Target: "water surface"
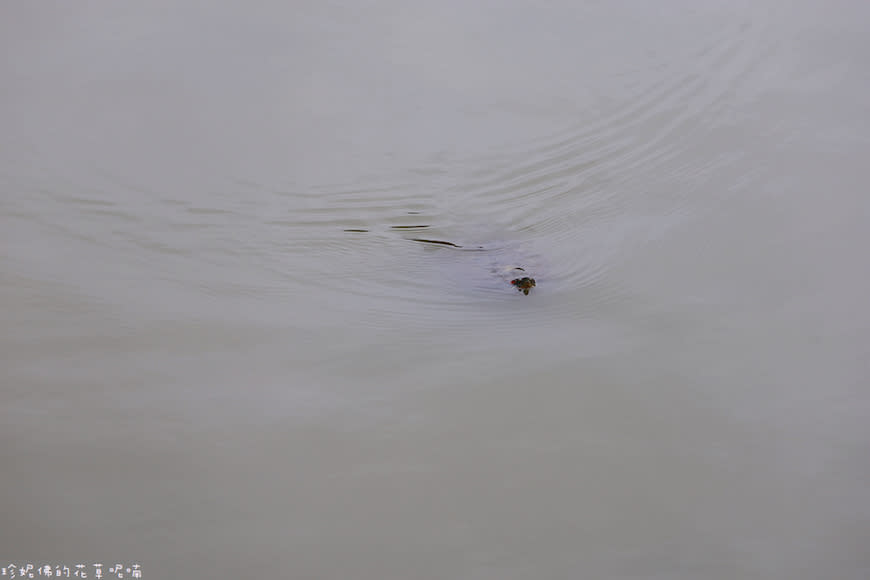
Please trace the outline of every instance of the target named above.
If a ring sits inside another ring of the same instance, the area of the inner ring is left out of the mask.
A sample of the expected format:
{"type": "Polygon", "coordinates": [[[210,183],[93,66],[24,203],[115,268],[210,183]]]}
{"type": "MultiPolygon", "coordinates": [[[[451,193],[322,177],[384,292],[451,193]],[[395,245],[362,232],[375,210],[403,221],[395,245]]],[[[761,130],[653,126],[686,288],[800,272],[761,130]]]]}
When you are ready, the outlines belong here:
{"type": "Polygon", "coordinates": [[[146,577],[425,578],[864,579],[870,575],[869,363],[866,160],[870,155],[870,78],[866,71],[868,8],[858,2],[668,2],[657,3],[437,4],[299,2],[252,7],[94,4],[6,5],[2,10],[0,176],[0,464],[5,475],[0,496],[0,559],[52,563],[140,561],[146,577]],[[535,274],[537,287],[525,297],[492,273],[501,265],[523,265],[535,274]],[[414,238],[448,241],[462,248],[414,242],[414,238]]]}

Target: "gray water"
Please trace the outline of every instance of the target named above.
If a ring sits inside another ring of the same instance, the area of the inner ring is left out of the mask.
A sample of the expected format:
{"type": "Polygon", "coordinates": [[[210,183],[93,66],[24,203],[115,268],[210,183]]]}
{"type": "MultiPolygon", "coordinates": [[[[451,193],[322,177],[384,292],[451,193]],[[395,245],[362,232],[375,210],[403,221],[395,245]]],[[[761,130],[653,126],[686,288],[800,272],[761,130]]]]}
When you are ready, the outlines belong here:
{"type": "Polygon", "coordinates": [[[2,563],[141,563],[144,578],[441,579],[865,579],[870,577],[870,288],[867,163],[870,158],[870,3],[670,0],[662,2],[301,2],[246,5],[71,2],[5,3],[0,10],[0,556],[2,563]],[[503,265],[523,265],[538,285],[525,297],[492,272],[503,265]],[[451,242],[463,248],[413,242],[414,237],[451,242]]]}

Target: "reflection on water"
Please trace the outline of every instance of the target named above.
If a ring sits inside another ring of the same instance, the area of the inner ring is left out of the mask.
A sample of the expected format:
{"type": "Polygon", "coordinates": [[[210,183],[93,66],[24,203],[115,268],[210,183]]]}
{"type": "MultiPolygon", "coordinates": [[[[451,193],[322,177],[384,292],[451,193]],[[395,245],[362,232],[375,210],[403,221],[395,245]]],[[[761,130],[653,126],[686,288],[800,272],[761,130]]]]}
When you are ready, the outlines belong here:
{"type": "Polygon", "coordinates": [[[396,6],[306,2],[260,10],[176,8],[170,20],[160,8],[6,7],[0,156],[0,460],[7,475],[0,496],[2,558],[136,560],[154,577],[425,578],[868,578],[867,443],[870,330],[864,161],[870,152],[867,75],[862,75],[868,10],[862,3],[698,2],[672,0],[653,4],[578,3],[396,6]]]}

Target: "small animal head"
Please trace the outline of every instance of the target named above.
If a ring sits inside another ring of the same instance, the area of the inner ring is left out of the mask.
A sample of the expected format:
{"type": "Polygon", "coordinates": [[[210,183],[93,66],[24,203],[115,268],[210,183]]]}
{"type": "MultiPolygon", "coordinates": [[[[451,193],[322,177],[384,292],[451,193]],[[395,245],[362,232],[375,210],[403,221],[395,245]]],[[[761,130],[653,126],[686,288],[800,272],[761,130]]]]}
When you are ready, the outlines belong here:
{"type": "Polygon", "coordinates": [[[526,277],[511,280],[511,284],[516,286],[518,290],[524,293],[524,295],[528,295],[531,288],[535,287],[536,283],[534,278],[526,277]]]}

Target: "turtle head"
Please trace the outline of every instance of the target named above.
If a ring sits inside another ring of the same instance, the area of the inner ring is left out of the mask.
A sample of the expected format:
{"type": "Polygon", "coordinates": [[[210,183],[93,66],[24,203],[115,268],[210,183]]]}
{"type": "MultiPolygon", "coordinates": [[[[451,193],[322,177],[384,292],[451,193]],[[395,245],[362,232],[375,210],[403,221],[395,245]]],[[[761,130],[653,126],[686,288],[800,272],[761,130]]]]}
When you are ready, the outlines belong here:
{"type": "Polygon", "coordinates": [[[511,281],[511,284],[516,286],[518,290],[524,293],[524,295],[528,295],[531,288],[535,287],[536,283],[534,278],[526,277],[518,278],[511,281]]]}

